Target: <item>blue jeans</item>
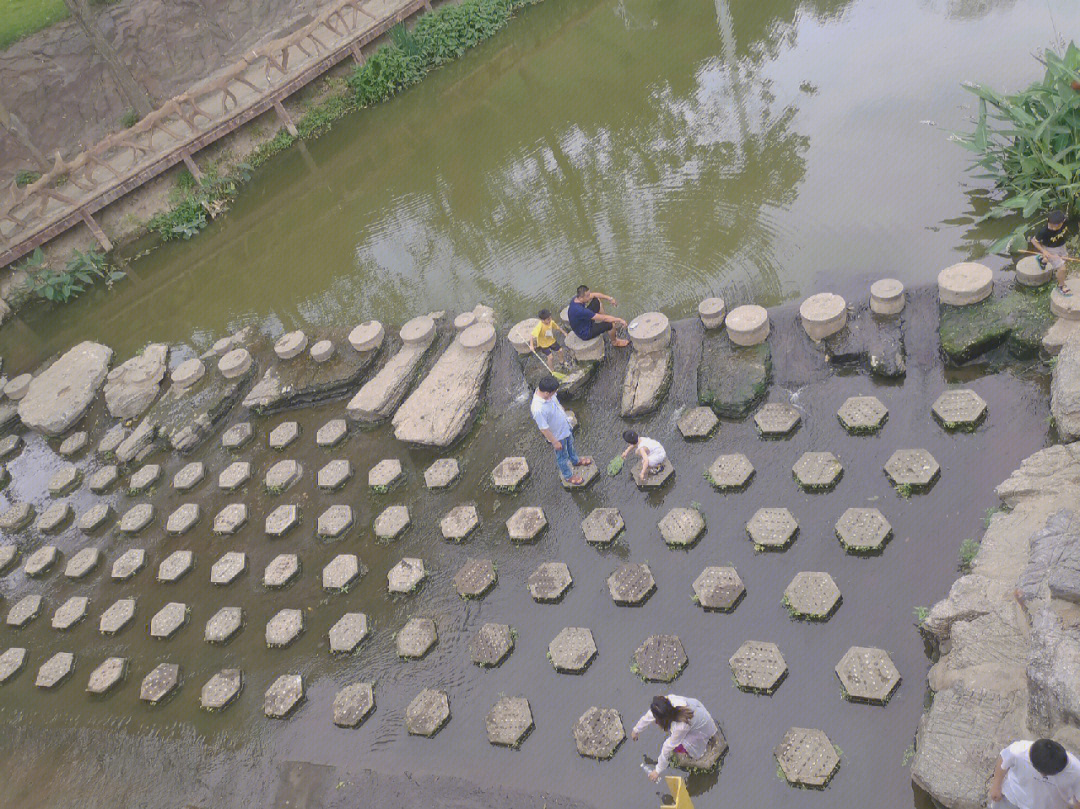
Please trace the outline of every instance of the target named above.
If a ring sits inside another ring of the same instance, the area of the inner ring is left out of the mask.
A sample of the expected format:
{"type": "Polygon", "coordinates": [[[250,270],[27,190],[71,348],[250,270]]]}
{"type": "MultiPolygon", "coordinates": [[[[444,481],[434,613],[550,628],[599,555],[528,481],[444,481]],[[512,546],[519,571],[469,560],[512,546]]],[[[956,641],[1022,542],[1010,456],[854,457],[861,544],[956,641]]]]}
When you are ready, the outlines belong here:
{"type": "Polygon", "coordinates": [[[561,439],[562,449],[555,451],[556,460],[560,473],[566,481],[574,476],[573,466],[577,464],[580,460],[575,450],[572,433],[561,439]]]}

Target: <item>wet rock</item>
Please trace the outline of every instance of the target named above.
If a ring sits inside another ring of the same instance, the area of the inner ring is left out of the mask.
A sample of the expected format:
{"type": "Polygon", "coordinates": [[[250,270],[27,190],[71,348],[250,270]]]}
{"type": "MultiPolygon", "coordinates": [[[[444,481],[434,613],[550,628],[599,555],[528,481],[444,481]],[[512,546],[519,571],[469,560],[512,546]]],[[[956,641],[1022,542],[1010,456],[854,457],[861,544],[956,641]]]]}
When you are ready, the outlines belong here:
{"type": "Polygon", "coordinates": [[[31,381],[26,394],[19,402],[18,411],[20,418],[27,427],[50,436],[63,434],[84,415],[105,380],[113,352],[106,346],[87,341],[73,347],[31,381]]]}
{"type": "Polygon", "coordinates": [[[119,632],[133,620],[136,608],[136,600],[129,598],[118,600],[103,612],[99,619],[99,633],[106,635],[114,635],[119,632]]]}
{"type": "Polygon", "coordinates": [[[584,672],[597,654],[597,648],[591,632],[588,628],[566,627],[559,632],[549,645],[548,650],[548,657],[557,672],[578,674],[584,672]]]}
{"type": "Polygon", "coordinates": [[[222,710],[230,704],[240,694],[243,684],[243,676],[240,669],[223,669],[208,680],[201,690],[200,701],[203,708],[210,711],[222,710]]]}
{"type": "Polygon", "coordinates": [[[703,440],[709,438],[719,426],[719,420],[709,407],[699,406],[687,410],[678,420],[677,427],[681,435],[687,440],[703,440]]]}
{"type": "Polygon", "coordinates": [[[906,373],[906,350],[901,319],[893,317],[878,317],[864,305],[858,305],[845,328],[824,340],[823,345],[827,360],[832,366],[845,367],[860,365],[873,376],[888,379],[902,378],[906,373]]]}
{"type": "Polygon", "coordinates": [[[137,427],[125,436],[115,450],[116,459],[122,463],[127,464],[134,460],[144,451],[151,447],[158,434],[158,427],[156,423],[144,419],[137,427]]]}
{"type": "Polygon", "coordinates": [[[27,653],[27,649],[20,647],[11,647],[4,651],[0,656],[0,685],[6,684],[19,673],[25,664],[27,653]]]}
{"type": "Polygon", "coordinates": [[[839,768],[840,758],[833,745],[823,731],[817,729],[793,728],[789,729],[780,743],[773,751],[781,772],[789,783],[799,786],[818,788],[824,788],[839,768]]]}
{"type": "Polygon", "coordinates": [[[277,507],[267,515],[264,525],[265,533],[269,536],[277,538],[283,536],[294,527],[299,524],[300,518],[299,506],[293,504],[286,504],[277,507]]]}
{"type": "Polygon", "coordinates": [[[119,471],[117,466],[111,464],[102,467],[91,475],[88,480],[88,489],[95,494],[101,494],[106,492],[116,483],[119,478],[119,471]]]}
{"type": "Polygon", "coordinates": [[[510,539],[519,542],[530,542],[536,539],[540,533],[547,525],[546,517],[542,509],[538,507],[521,507],[507,520],[506,525],[510,539]]]}
{"type": "Polygon", "coordinates": [[[324,490],[334,490],[340,488],[352,476],[352,468],[349,460],[336,459],[329,462],[317,472],[317,486],[324,490]]]}
{"type": "Polygon", "coordinates": [[[1065,344],[1072,336],[1080,331],[1080,321],[1058,319],[1050,327],[1043,337],[1041,345],[1043,355],[1049,357],[1057,356],[1065,344]]]}
{"type": "Polygon", "coordinates": [[[1065,344],[1059,354],[1052,374],[1051,391],[1051,412],[1057,430],[1063,441],[1074,441],[1080,438],[1080,335],[1069,339],[1065,344]]]}
{"type": "Polygon", "coordinates": [[[263,585],[269,588],[282,588],[293,582],[300,572],[300,560],[296,554],[279,554],[264,568],[263,585]]]}
{"type": "Polygon", "coordinates": [[[650,569],[646,563],[626,563],[615,570],[607,579],[607,583],[610,595],[616,604],[637,606],[645,602],[656,588],[656,584],[650,569]]]}
{"type": "Polygon", "coordinates": [[[303,472],[302,466],[294,460],[284,460],[276,463],[267,471],[265,478],[265,484],[268,490],[274,493],[280,493],[285,491],[295,483],[299,481],[303,472]]]}
{"type": "Polygon", "coordinates": [[[150,623],[150,636],[156,639],[169,639],[184,626],[188,620],[189,610],[188,605],[178,602],[171,602],[166,605],[153,616],[150,623]]]}
{"type": "Polygon", "coordinates": [[[0,514],[0,530],[8,534],[12,534],[22,530],[33,520],[35,512],[31,504],[24,502],[17,502],[0,514]]]}
{"type": "Polygon", "coordinates": [[[279,676],[264,694],[264,714],[270,718],[284,719],[289,716],[304,699],[304,688],[302,676],[297,674],[279,676]]]}
{"type": "Polygon", "coordinates": [[[52,628],[61,631],[66,631],[86,617],[88,606],[88,598],[84,596],[74,596],[65,601],[55,612],[51,621],[52,628]]]}
{"type": "Polygon", "coordinates": [[[804,490],[820,492],[832,489],[840,479],[843,471],[842,465],[832,452],[805,452],[793,466],[792,471],[795,478],[804,490]]]}
{"type": "Polygon", "coordinates": [[[51,689],[57,687],[73,672],[75,665],[75,656],[69,652],[58,652],[52,656],[44,663],[39,668],[35,682],[35,686],[42,689],[51,689]]]}
{"type": "Polygon", "coordinates": [[[404,325],[401,330],[402,347],[357,393],[349,402],[347,410],[350,417],[363,422],[374,423],[390,418],[409,390],[429,349],[435,343],[436,331],[434,321],[426,315],[415,318],[404,325]]]}
{"type": "Polygon", "coordinates": [[[677,678],[688,662],[681,640],[675,635],[652,635],[634,652],[632,670],[646,682],[670,682],[677,678]]]}
{"type": "Polygon", "coordinates": [[[398,633],[395,638],[396,649],[399,657],[410,659],[418,659],[424,657],[437,642],[438,638],[436,625],[432,619],[416,617],[410,619],[398,633]]]}
{"type": "Polygon", "coordinates": [[[880,400],[873,396],[856,396],[848,398],[838,410],[837,415],[840,422],[850,434],[870,434],[878,431],[884,424],[888,415],[888,410],[880,400]]]}
{"type": "Polygon", "coordinates": [[[772,643],[756,641],[745,641],[728,661],[737,687],[741,690],[761,694],[772,694],[787,676],[788,667],[778,647],[772,643]]]}
{"type": "Polygon", "coordinates": [[[932,412],[934,416],[943,427],[948,430],[962,430],[967,431],[974,430],[986,415],[987,406],[985,401],[971,389],[945,391],[935,402],[932,407],[932,412]]]}
{"type": "Polygon", "coordinates": [[[453,581],[455,589],[462,598],[469,599],[479,598],[486,594],[496,583],[497,575],[493,562],[489,559],[481,559],[469,558],[461,568],[456,573],[453,581]]]}
{"type": "Polygon", "coordinates": [[[530,594],[535,601],[542,603],[552,603],[560,600],[572,584],[572,577],[566,564],[561,562],[544,562],[530,576],[527,583],[530,594]]]}
{"type": "Polygon", "coordinates": [[[108,373],[104,388],[104,397],[109,414],[118,419],[130,419],[140,416],[153,402],[160,391],[160,386],[165,374],[169,349],[166,344],[151,344],[140,354],[129,359],[108,373]]]}
{"type": "Polygon", "coordinates": [[[186,492],[191,490],[197,486],[205,477],[205,466],[203,462],[199,461],[195,461],[186,465],[173,476],[172,485],[174,489],[180,492],[186,492]]]}
{"type": "Polygon", "coordinates": [[[533,727],[533,717],[528,700],[523,697],[503,697],[498,700],[485,717],[485,726],[490,744],[518,748],[533,727]]]}
{"type": "Polygon", "coordinates": [[[59,558],[59,552],[55,546],[50,545],[46,545],[39,548],[28,557],[24,566],[24,573],[31,578],[45,575],[52,567],[59,558]]]}
{"type": "Polygon", "coordinates": [[[486,623],[476,632],[470,641],[469,646],[470,655],[474,663],[482,668],[493,667],[500,665],[514,648],[514,631],[506,624],[486,623]]]}
{"type": "Polygon", "coordinates": [[[128,580],[141,570],[146,561],[146,554],[144,549],[138,548],[134,548],[124,552],[114,563],[111,572],[111,577],[115,580],[121,581],[128,580]]]}
{"type": "Polygon", "coordinates": [[[230,584],[246,570],[246,554],[242,552],[231,551],[222,555],[212,566],[210,578],[211,584],[222,586],[230,584]]]}
{"type": "Polygon", "coordinates": [[[253,430],[250,422],[240,422],[230,427],[222,434],[221,441],[222,447],[227,450],[236,450],[241,448],[247,444],[253,437],[253,430]]]}
{"type": "Polygon", "coordinates": [[[1023,360],[1037,355],[1043,338],[1054,321],[1049,302],[1049,288],[1042,290],[1016,289],[998,298],[990,298],[971,306],[940,306],[939,334],[942,348],[949,360],[957,364],[970,361],[1006,343],[1010,354],[1023,360]]]}
{"type": "Polygon", "coordinates": [[[21,437],[16,435],[9,435],[0,439],[0,460],[7,460],[15,456],[23,448],[24,443],[21,437]]]}
{"type": "Polygon", "coordinates": [[[140,686],[139,699],[154,705],[159,704],[170,696],[180,684],[180,668],[178,664],[161,663],[152,670],[143,680],[140,686]]]}
{"type": "Polygon", "coordinates": [[[368,471],[368,486],[374,493],[385,493],[395,486],[404,481],[404,472],[400,461],[396,459],[383,459],[368,471]]]}
{"type": "Polygon", "coordinates": [[[235,461],[228,466],[218,475],[218,484],[219,488],[225,491],[233,491],[237,489],[249,480],[251,476],[251,464],[246,461],[235,461]]]}
{"type": "Polygon", "coordinates": [[[625,732],[620,715],[616,709],[594,707],[589,708],[575,723],[573,732],[577,749],[581,756],[604,761],[612,757],[625,738],[625,732]]]}
{"type": "Polygon", "coordinates": [[[123,533],[131,535],[137,534],[144,529],[153,521],[155,512],[152,504],[148,503],[140,503],[127,510],[121,518],[119,525],[119,530],[123,533]]]}
{"type": "Polygon", "coordinates": [[[387,573],[388,587],[388,592],[392,594],[399,593],[410,593],[418,588],[426,576],[423,560],[418,558],[404,558],[387,573]]]}
{"type": "Polygon", "coordinates": [[[827,572],[804,572],[797,573],[784,592],[784,603],[793,617],[814,620],[827,620],[838,608],[841,602],[841,594],[833,579],[827,572]]]}
{"type": "Polygon", "coordinates": [[[705,530],[705,519],[696,508],[679,507],[671,510],[661,519],[658,525],[663,540],[669,547],[685,549],[694,546],[705,530]]]}
{"type": "Polygon", "coordinates": [[[342,689],[336,694],[333,705],[333,723],[340,727],[354,728],[360,725],[375,708],[374,690],[371,683],[353,683],[342,689]]]}
{"type": "Polygon", "coordinates": [[[435,735],[446,723],[450,717],[449,701],[445,692],[434,689],[425,689],[418,694],[409,705],[406,710],[406,724],[409,734],[430,737],[435,735]]]}
{"type": "Polygon", "coordinates": [[[189,550],[178,550],[169,554],[159,565],[157,578],[160,583],[175,583],[185,576],[194,567],[194,553],[189,550]]]}
{"type": "Polygon", "coordinates": [[[84,431],[79,431],[70,435],[63,441],[58,449],[58,454],[63,457],[73,457],[82,451],[87,445],[89,441],[88,434],[84,431]]]}
{"type": "Polygon", "coordinates": [[[288,647],[302,633],[304,626],[302,611],[295,609],[282,609],[266,624],[265,637],[267,647],[288,647]]]}
{"type": "Polygon", "coordinates": [[[902,449],[895,451],[885,465],[885,471],[896,487],[902,492],[916,492],[928,490],[940,473],[940,466],[929,452],[923,449],[902,449]]]}
{"type": "Polygon", "coordinates": [[[316,434],[316,444],[320,447],[332,447],[338,445],[347,435],[347,425],[344,419],[334,419],[321,426],[316,434]]]}
{"type": "Polygon", "coordinates": [[[379,514],[374,523],[374,532],[377,539],[385,541],[395,540],[403,534],[410,524],[410,516],[407,507],[402,505],[395,505],[387,508],[379,514]]]}
{"type": "Polygon", "coordinates": [[[460,468],[457,460],[453,458],[442,458],[434,462],[425,470],[424,475],[425,484],[429,490],[438,490],[448,488],[457,480],[460,474],[460,468]]]}
{"type": "Polygon", "coordinates": [[[492,470],[491,481],[497,491],[508,492],[518,491],[528,477],[530,472],[527,461],[524,457],[514,456],[505,458],[492,470]]]}
{"type": "Polygon", "coordinates": [[[88,547],[80,550],[69,560],[65,568],[64,573],[65,577],[72,579],[80,579],[86,576],[99,564],[101,557],[101,553],[99,549],[95,547],[88,547]]]}
{"type": "Polygon", "coordinates": [[[624,530],[625,524],[619,510],[615,508],[596,508],[582,521],[582,528],[586,541],[591,544],[608,545],[624,530]]]}
{"type": "Polygon", "coordinates": [[[104,661],[91,673],[86,690],[90,694],[102,695],[110,691],[120,683],[126,675],[128,662],[126,658],[116,657],[110,657],[104,661]]]}
{"type": "Polygon", "coordinates": [[[362,576],[364,572],[363,568],[355,554],[340,554],[323,568],[322,575],[322,585],[324,590],[332,592],[344,592],[362,576]]]}
{"type": "Polygon", "coordinates": [[[891,525],[877,508],[848,508],[835,525],[836,534],[847,553],[879,553],[892,534],[891,525]]]}
{"type": "Polygon", "coordinates": [[[745,587],[735,568],[711,566],[703,569],[693,583],[694,596],[693,600],[706,610],[732,611],[745,594],[745,587]]]}
{"type": "Polygon", "coordinates": [[[765,343],[748,347],[737,346],[723,335],[708,335],[703,338],[702,357],[697,374],[698,399],[701,404],[711,407],[719,417],[741,418],[750,412],[765,395],[771,376],[772,364],[770,347],[765,343]]]}
{"type": "Polygon", "coordinates": [[[721,491],[735,491],[740,490],[749,484],[755,470],[747,457],[739,452],[734,454],[725,454],[718,456],[706,472],[706,478],[712,486],[721,491]]]}
{"type": "Polygon", "coordinates": [[[646,353],[635,348],[629,360],[621,394],[620,415],[624,418],[634,418],[653,412],[660,405],[670,386],[673,367],[672,351],[668,345],[646,353]]]}
{"type": "Polygon", "coordinates": [[[878,648],[852,646],[845,654],[834,669],[841,682],[843,695],[847,700],[882,705],[887,703],[900,683],[900,676],[887,652],[878,648]]]}
{"type": "Polygon", "coordinates": [[[198,504],[194,503],[188,503],[182,505],[172,512],[166,522],[166,532],[175,535],[182,535],[191,529],[198,521],[201,515],[201,510],[198,504]]]}
{"type": "Polygon", "coordinates": [[[24,373],[6,381],[3,386],[3,395],[9,399],[17,402],[25,397],[33,377],[31,373],[24,373]]]}
{"type": "Polygon", "coordinates": [[[19,550],[16,544],[0,544],[0,573],[6,572],[9,567],[13,566],[17,558],[19,550]]]}
{"type": "Polygon", "coordinates": [[[317,534],[322,538],[336,539],[345,533],[353,524],[353,513],[351,507],[339,504],[331,506],[318,516],[317,525],[317,534]]]}
{"type": "Polygon", "coordinates": [[[470,503],[456,506],[440,519],[440,529],[445,539],[455,542],[464,541],[480,524],[480,519],[475,505],[470,503]]]}
{"type": "Polygon", "coordinates": [[[51,477],[48,484],[48,489],[51,496],[56,497],[66,494],[76,488],[82,477],[81,473],[75,465],[71,464],[65,464],[58,469],[51,477]]]}
{"type": "Polygon", "coordinates": [[[369,628],[367,616],[363,613],[356,612],[343,615],[329,630],[329,644],[331,653],[352,653],[357,647],[369,635],[369,628]]]}
{"type": "Polygon", "coordinates": [[[1080,634],[1073,625],[1064,623],[1053,609],[1043,608],[1033,617],[1030,648],[1028,652],[1026,670],[1028,689],[1028,723],[1039,735],[1047,736],[1061,726],[1075,726],[1080,716],[1080,687],[1077,680],[1080,663],[1080,634]]]}
{"type": "Polygon", "coordinates": [[[219,535],[228,535],[235,534],[247,522],[247,508],[245,504],[239,503],[234,503],[226,506],[214,517],[213,532],[219,535]]]}
{"type": "Polygon", "coordinates": [[[36,594],[32,594],[23,597],[9,609],[6,619],[6,624],[11,627],[18,628],[25,626],[39,614],[42,608],[43,600],[41,596],[36,594]]]}

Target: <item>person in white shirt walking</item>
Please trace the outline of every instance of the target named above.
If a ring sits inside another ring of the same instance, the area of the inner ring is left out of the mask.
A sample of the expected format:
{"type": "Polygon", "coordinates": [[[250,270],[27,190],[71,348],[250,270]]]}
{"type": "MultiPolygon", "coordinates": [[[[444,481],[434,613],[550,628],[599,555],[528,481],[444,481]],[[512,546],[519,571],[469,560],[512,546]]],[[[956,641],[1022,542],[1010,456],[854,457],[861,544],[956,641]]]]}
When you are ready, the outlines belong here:
{"type": "Polygon", "coordinates": [[[670,694],[654,697],[648,710],[639,720],[632,730],[631,739],[636,741],[640,733],[653,724],[669,734],[663,745],[655,769],[647,771],[649,779],[655,783],[667,768],[671,757],[676,752],[694,759],[701,758],[705,753],[710,740],[718,733],[717,725],[702,703],[696,699],[670,694]]]}
{"type": "Polygon", "coordinates": [[[1080,809],[1080,761],[1056,741],[1044,738],[1033,741],[1017,741],[1002,750],[989,789],[989,806],[993,809],[1080,809]]]}
{"type": "Polygon", "coordinates": [[[567,484],[575,486],[584,484],[584,478],[575,471],[575,467],[590,466],[593,462],[591,458],[578,456],[575,449],[572,431],[566,412],[561,405],[556,395],[559,385],[558,381],[552,376],[547,376],[540,380],[531,403],[531,414],[542,435],[547,439],[553,448],[560,473],[567,484]]]}

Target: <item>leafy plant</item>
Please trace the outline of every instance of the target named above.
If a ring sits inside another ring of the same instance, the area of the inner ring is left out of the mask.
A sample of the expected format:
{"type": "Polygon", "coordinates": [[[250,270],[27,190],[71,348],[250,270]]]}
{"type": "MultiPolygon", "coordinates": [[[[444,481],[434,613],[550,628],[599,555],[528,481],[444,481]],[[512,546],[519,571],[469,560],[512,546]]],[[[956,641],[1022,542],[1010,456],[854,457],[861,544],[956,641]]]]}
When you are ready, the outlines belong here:
{"type": "Polygon", "coordinates": [[[958,566],[962,573],[970,573],[974,560],[978,553],[980,548],[979,543],[973,539],[969,538],[962,541],[961,546],[960,545],[958,566]]]}
{"type": "Polygon", "coordinates": [[[921,626],[925,622],[928,617],[930,612],[930,608],[925,606],[918,606],[913,609],[913,612],[917,625],[921,626]]]}
{"type": "MultiPolygon", "coordinates": [[[[64,269],[42,268],[32,278],[33,291],[39,297],[45,300],[55,302],[66,302],[76,297],[99,280],[104,280],[109,287],[116,281],[124,278],[126,274],[110,265],[104,253],[95,250],[85,251],[74,250],[64,269]]],[[[35,251],[34,257],[41,263],[40,251],[35,251]]]]}
{"type": "Polygon", "coordinates": [[[137,111],[133,108],[129,108],[124,111],[119,120],[121,126],[125,129],[131,128],[140,121],[140,117],[137,111]]]}
{"type": "Polygon", "coordinates": [[[607,467],[607,475],[614,477],[620,473],[624,465],[624,458],[620,456],[615,456],[609,463],[607,467]]]}
{"type": "Polygon", "coordinates": [[[42,177],[41,172],[33,170],[23,169],[16,172],[15,181],[17,187],[22,188],[35,182],[42,177]]]}

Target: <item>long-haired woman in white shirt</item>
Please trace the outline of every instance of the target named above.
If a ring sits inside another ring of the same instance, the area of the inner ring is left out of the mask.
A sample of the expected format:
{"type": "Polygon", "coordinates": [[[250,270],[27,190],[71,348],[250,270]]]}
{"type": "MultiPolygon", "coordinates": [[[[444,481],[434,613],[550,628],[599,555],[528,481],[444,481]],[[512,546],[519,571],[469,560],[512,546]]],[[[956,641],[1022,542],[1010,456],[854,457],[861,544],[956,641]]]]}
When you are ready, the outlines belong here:
{"type": "Polygon", "coordinates": [[[650,725],[655,725],[669,734],[663,745],[655,768],[647,773],[651,781],[656,782],[667,768],[672,754],[677,752],[693,759],[701,758],[705,753],[709,742],[718,732],[716,723],[699,700],[670,694],[654,697],[648,710],[637,723],[631,732],[631,739],[636,741],[640,733],[650,725]]]}

